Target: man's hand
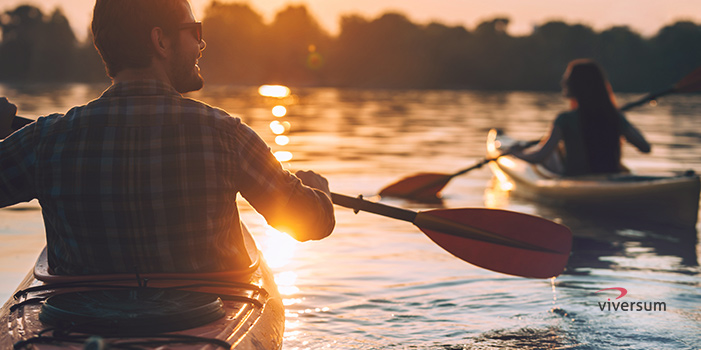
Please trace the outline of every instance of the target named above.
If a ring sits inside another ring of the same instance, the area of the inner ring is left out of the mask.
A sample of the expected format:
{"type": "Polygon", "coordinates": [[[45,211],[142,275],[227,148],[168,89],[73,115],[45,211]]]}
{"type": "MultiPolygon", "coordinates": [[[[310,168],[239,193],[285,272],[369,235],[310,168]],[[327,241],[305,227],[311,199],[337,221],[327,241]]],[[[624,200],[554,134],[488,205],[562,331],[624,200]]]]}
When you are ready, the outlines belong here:
{"type": "Polygon", "coordinates": [[[4,139],[15,131],[11,128],[12,123],[17,111],[17,107],[13,104],[8,101],[6,97],[0,97],[0,139],[4,139]]]}
{"type": "Polygon", "coordinates": [[[302,182],[305,185],[322,191],[328,195],[331,199],[331,194],[328,183],[327,179],[320,175],[312,171],[297,171],[295,174],[302,182]]]}

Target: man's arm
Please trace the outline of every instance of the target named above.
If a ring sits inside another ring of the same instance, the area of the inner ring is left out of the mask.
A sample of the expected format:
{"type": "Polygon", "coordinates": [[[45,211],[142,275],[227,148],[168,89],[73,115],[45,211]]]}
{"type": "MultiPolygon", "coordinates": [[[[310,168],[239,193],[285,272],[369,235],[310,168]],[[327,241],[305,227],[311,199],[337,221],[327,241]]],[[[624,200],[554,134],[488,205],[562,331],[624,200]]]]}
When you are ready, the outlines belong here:
{"type": "Polygon", "coordinates": [[[285,170],[270,151],[270,149],[256,133],[245,125],[241,125],[239,132],[243,156],[238,160],[241,168],[238,178],[241,194],[258,212],[264,216],[268,224],[300,241],[315,240],[321,239],[331,234],[335,224],[334,211],[327,180],[322,176],[310,171],[299,171],[296,176],[285,170]]]}
{"type": "Polygon", "coordinates": [[[12,122],[15,116],[17,111],[17,107],[13,104],[8,101],[6,97],[0,97],[0,140],[5,138],[11,134],[15,131],[12,127],[12,122]]]}

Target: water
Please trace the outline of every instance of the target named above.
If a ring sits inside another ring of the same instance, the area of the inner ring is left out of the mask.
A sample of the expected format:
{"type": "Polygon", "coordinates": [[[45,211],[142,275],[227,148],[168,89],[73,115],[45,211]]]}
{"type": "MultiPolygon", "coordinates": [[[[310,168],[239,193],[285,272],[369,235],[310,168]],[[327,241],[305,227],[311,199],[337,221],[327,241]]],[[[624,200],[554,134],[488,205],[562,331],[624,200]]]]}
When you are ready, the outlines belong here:
{"type": "MultiPolygon", "coordinates": [[[[647,226],[635,221],[614,222],[577,216],[492,192],[491,172],[485,167],[451,180],[440,203],[420,203],[384,198],[383,203],[417,210],[492,206],[538,215],[569,225],[576,237],[567,272],[554,280],[533,280],[499,274],[475,267],[446,253],[409,223],[337,207],[337,227],[332,236],[319,242],[297,243],[266,226],[262,218],[243,203],[242,216],[254,233],[274,271],[288,310],[284,350],[311,349],[697,349],[701,346],[701,308],[698,228],[680,229],[647,226]],[[617,291],[595,293],[602,288],[625,287],[629,294],[619,301],[647,303],[664,302],[667,311],[602,311],[599,305],[617,297],[617,291]]],[[[382,187],[406,175],[424,171],[450,173],[472,165],[484,157],[486,132],[496,126],[519,140],[540,138],[557,112],[567,106],[558,93],[515,92],[415,91],[379,91],[324,89],[294,90],[295,97],[279,101],[258,96],[255,88],[209,87],[193,96],[239,115],[268,141],[274,151],[287,151],[294,157],[285,165],[290,169],[314,169],[328,176],[333,192],[373,197],[382,187]],[[277,145],[269,124],[274,121],[289,122],[289,144],[277,145]],[[280,101],[289,113],[283,118],[275,118],[270,111],[280,101]]],[[[653,144],[652,155],[641,155],[629,146],[624,150],[628,167],[642,173],[671,173],[692,169],[701,172],[701,119],[697,117],[701,104],[697,96],[668,96],[656,107],[637,108],[627,114],[653,144]]],[[[43,244],[41,215],[36,204],[31,203],[0,210],[0,297],[6,299],[31,266],[43,244]]],[[[48,86],[0,87],[0,93],[20,105],[20,114],[30,117],[66,109],[98,96],[104,86],[48,86]]],[[[618,95],[619,103],[629,102],[638,96],[618,95]]]]}

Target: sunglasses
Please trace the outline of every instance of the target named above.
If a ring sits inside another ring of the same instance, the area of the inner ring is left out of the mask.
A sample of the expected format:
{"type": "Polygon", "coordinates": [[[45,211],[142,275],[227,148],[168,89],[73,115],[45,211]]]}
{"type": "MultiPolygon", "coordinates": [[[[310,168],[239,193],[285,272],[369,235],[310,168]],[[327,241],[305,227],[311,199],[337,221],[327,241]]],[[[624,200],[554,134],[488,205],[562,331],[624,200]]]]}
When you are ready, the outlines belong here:
{"type": "Polygon", "coordinates": [[[202,22],[192,22],[190,23],[183,23],[178,26],[179,31],[180,30],[190,30],[193,35],[197,40],[201,44],[203,40],[202,33],[202,22]]]}

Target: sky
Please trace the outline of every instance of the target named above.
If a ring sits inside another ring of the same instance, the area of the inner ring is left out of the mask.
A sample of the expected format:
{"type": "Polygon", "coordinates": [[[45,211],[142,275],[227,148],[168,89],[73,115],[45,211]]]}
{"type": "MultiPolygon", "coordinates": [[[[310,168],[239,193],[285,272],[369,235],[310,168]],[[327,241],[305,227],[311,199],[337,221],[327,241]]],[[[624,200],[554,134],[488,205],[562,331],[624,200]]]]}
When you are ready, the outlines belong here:
{"type": "MultiPolygon", "coordinates": [[[[701,24],[701,0],[304,0],[300,1],[278,0],[218,0],[222,2],[246,2],[269,22],[279,10],[290,4],[305,4],[322,26],[332,34],[337,34],[339,19],[345,14],[358,14],[371,19],[389,11],[404,13],[413,23],[425,24],[434,21],[449,25],[464,26],[470,31],[483,21],[498,17],[510,17],[509,33],[513,35],[525,35],[530,34],[534,26],[553,20],[562,20],[571,24],[584,24],[592,27],[596,30],[603,30],[615,25],[626,25],[645,36],[653,35],[663,26],[679,20],[690,20],[701,24]]],[[[89,24],[94,0],[0,0],[0,11],[10,10],[21,4],[29,3],[40,8],[47,14],[59,5],[69,19],[79,40],[85,38],[89,24]]],[[[191,0],[196,17],[202,19],[205,7],[213,0],[191,0]]]]}

